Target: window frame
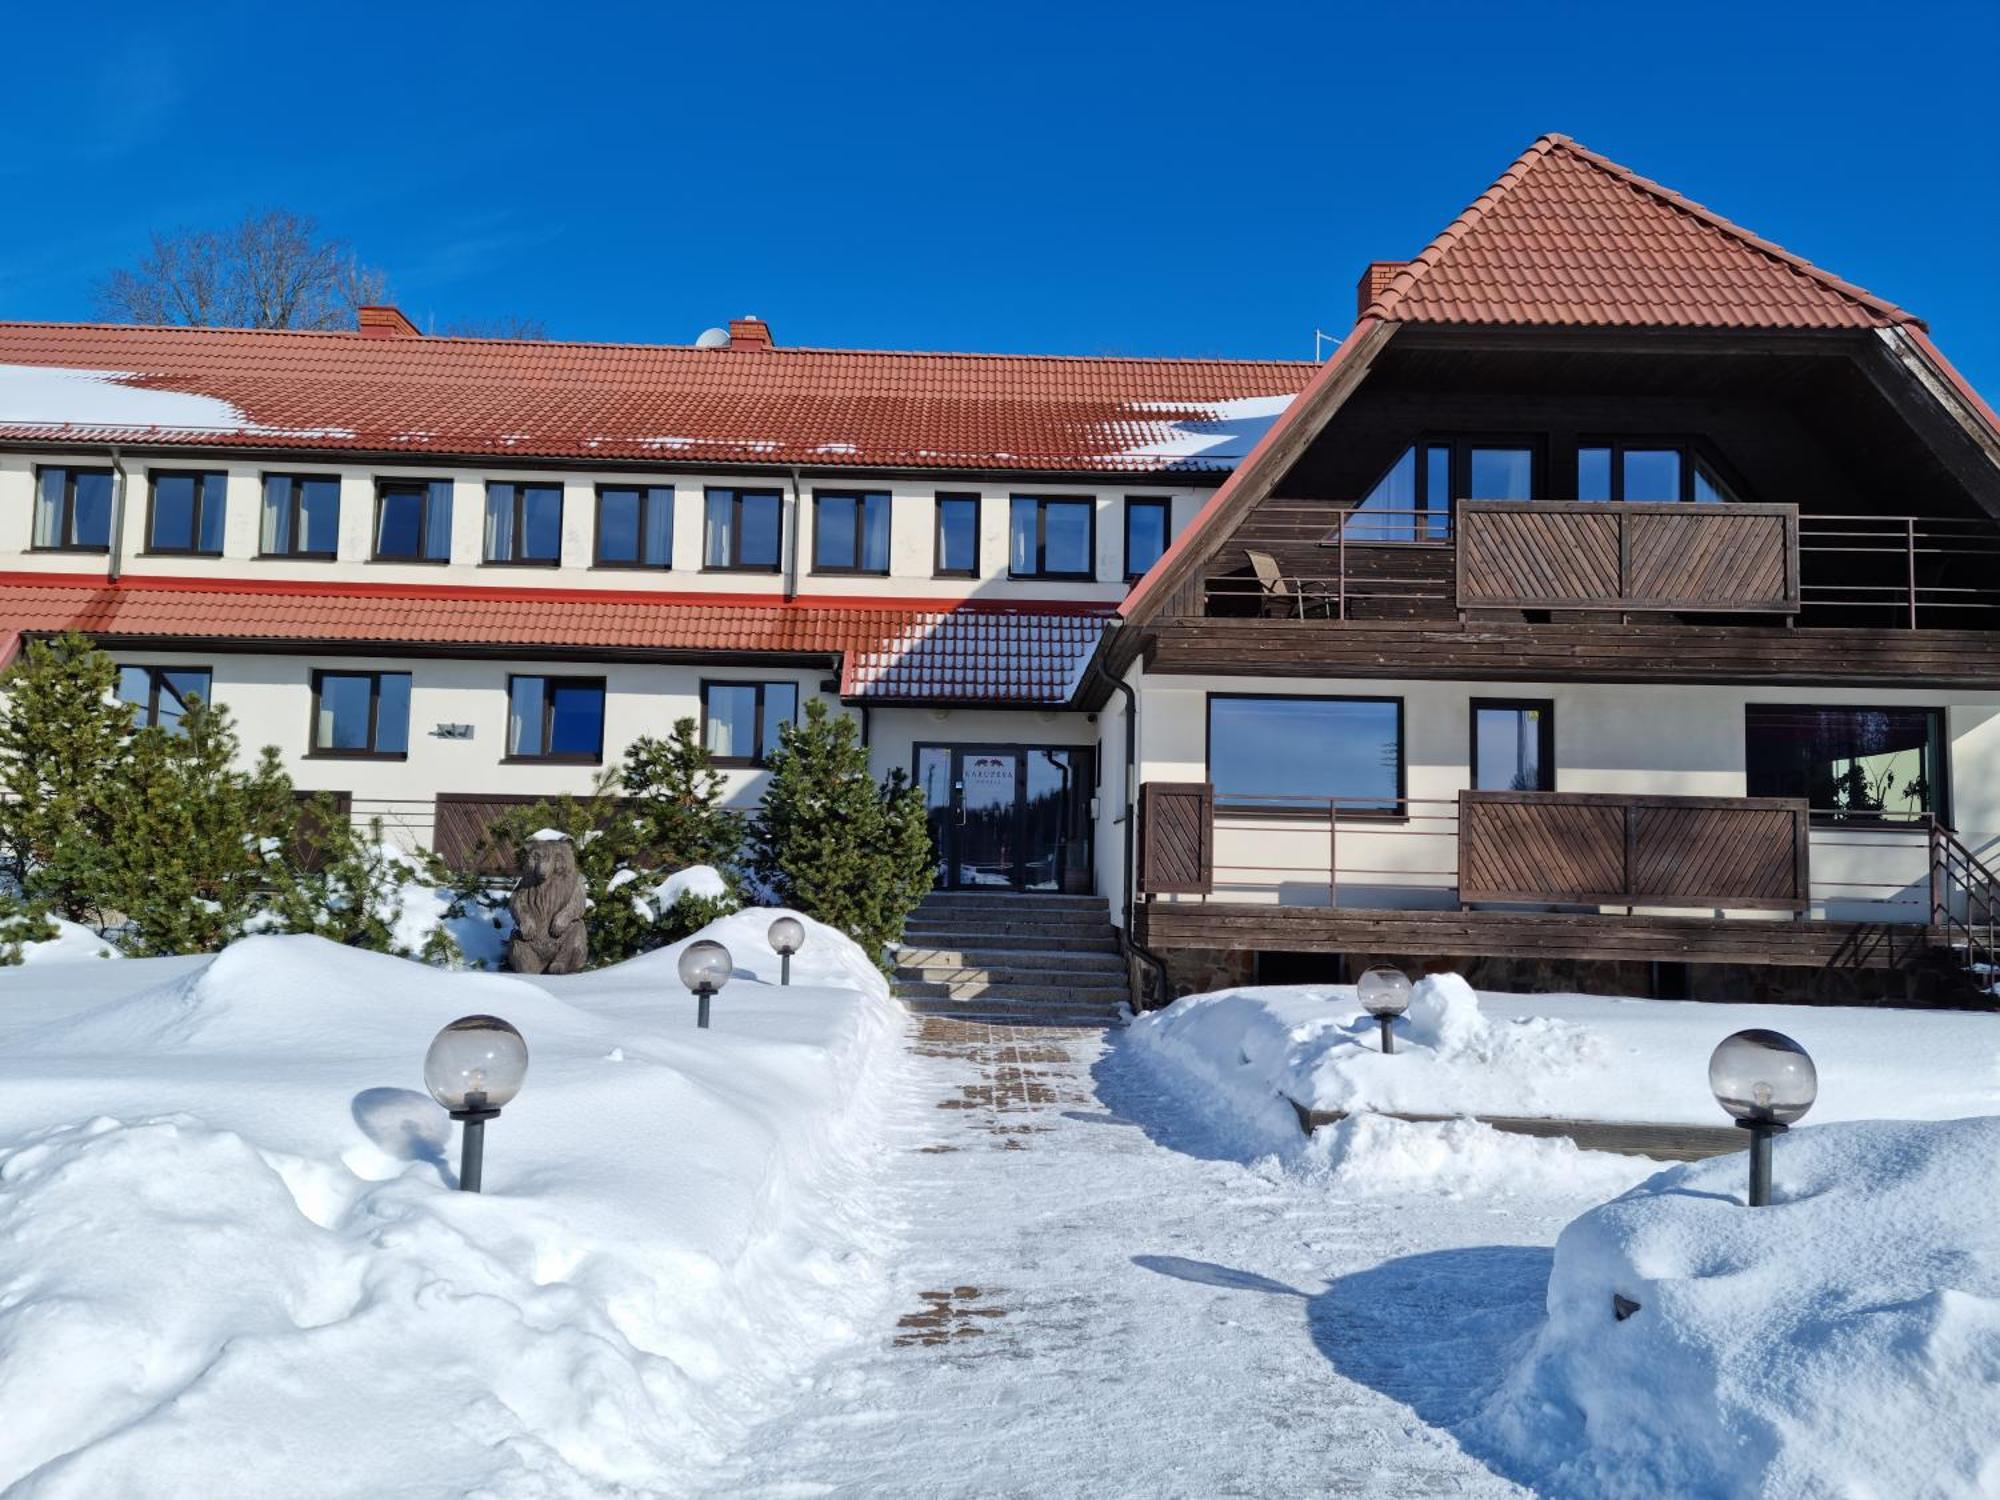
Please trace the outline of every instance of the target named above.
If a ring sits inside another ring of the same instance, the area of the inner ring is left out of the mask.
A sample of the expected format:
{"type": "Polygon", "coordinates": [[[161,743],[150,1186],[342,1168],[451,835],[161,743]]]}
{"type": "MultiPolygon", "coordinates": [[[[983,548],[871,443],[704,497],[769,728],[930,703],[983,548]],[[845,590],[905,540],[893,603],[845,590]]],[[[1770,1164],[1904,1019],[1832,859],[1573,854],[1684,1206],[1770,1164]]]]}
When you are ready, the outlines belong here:
{"type": "MultiPolygon", "coordinates": [[[[1210,692],[1205,695],[1203,777],[1213,788],[1214,702],[1234,700],[1394,704],[1396,711],[1396,788],[1393,809],[1339,808],[1335,815],[1339,820],[1402,823],[1409,822],[1407,733],[1408,729],[1407,700],[1401,695],[1245,692],[1210,692]]],[[[1214,798],[1217,809],[1279,820],[1317,821],[1326,817],[1326,808],[1313,806],[1279,807],[1230,801],[1218,789],[1214,798]]]]}
{"type": "Polygon", "coordinates": [[[1161,557],[1172,546],[1173,538],[1171,497],[1126,495],[1124,499],[1123,532],[1123,570],[1126,583],[1136,582],[1148,569],[1135,571],[1132,564],[1132,524],[1135,514],[1142,510],[1157,511],[1161,517],[1161,557]]]}
{"type": "Polygon", "coordinates": [[[888,577],[893,563],[893,545],[894,505],[890,491],[849,488],[815,488],[813,494],[813,551],[811,572],[815,575],[840,576],[888,577]],[[852,554],[857,561],[852,565],[825,564],[820,561],[823,502],[830,499],[855,501],[852,554]],[[879,569],[863,566],[867,503],[879,498],[885,515],[885,564],[879,569]]]}
{"type": "MultiPolygon", "coordinates": [[[[119,521],[117,491],[118,480],[114,469],[90,464],[78,465],[53,463],[35,465],[32,504],[38,508],[42,503],[43,475],[51,469],[64,474],[61,508],[56,533],[65,540],[43,545],[30,544],[30,552],[96,555],[109,555],[112,549],[113,532],[119,521]],[[74,541],[76,517],[75,481],[79,473],[103,475],[112,485],[106,539],[103,544],[82,544],[74,541]]],[[[35,518],[31,513],[31,537],[35,518]]]]}
{"type": "Polygon", "coordinates": [[[1468,700],[1468,790],[1479,791],[1479,749],[1478,717],[1481,710],[1538,710],[1543,714],[1538,732],[1538,757],[1546,785],[1526,790],[1553,792],[1557,790],[1557,764],[1555,756],[1555,700],[1546,698],[1516,697],[1473,697],[1468,700]]]}
{"type": "Polygon", "coordinates": [[[195,545],[203,528],[202,523],[207,514],[207,481],[212,478],[221,482],[222,494],[218,503],[224,513],[219,531],[226,527],[228,474],[226,470],[169,467],[147,469],[147,508],[145,522],[145,556],[223,557],[226,537],[212,550],[195,545]],[[191,516],[190,544],[186,547],[158,545],[156,528],[158,484],[161,478],[191,477],[196,483],[195,503],[191,516]]]}
{"type": "Polygon", "coordinates": [[[567,508],[567,486],[561,481],[486,480],[481,513],[482,532],[487,528],[495,486],[504,485],[513,489],[511,536],[516,557],[498,558],[487,555],[487,544],[482,536],[481,566],[509,568],[560,568],[563,563],[564,541],[563,526],[567,508]],[[518,555],[526,535],[525,520],[525,491],[530,488],[556,490],[557,500],[556,552],[552,558],[523,558],[518,555]]]}
{"type": "Polygon", "coordinates": [[[976,578],[980,576],[981,536],[984,497],[980,492],[958,491],[939,491],[934,496],[934,524],[933,529],[934,555],[933,578],[976,578]],[[948,504],[970,504],[973,521],[971,532],[972,556],[970,566],[962,569],[944,567],[945,549],[944,507],[948,504]]]}
{"type": "MultiPolygon", "coordinates": [[[[430,541],[431,480],[378,476],[375,480],[375,501],[371,533],[370,561],[403,565],[442,566],[451,563],[451,535],[447,529],[444,556],[427,556],[430,541]],[[418,502],[417,548],[414,554],[386,554],[381,551],[382,523],[385,501],[391,493],[403,494],[414,492],[418,502]]],[[[452,497],[454,510],[457,497],[452,497]]]]}
{"type": "Polygon", "coordinates": [[[1365,516],[1367,500],[1387,481],[1406,453],[1414,454],[1413,495],[1407,519],[1411,533],[1409,537],[1357,535],[1349,538],[1348,546],[1435,546],[1451,542],[1455,536],[1457,507],[1461,501],[1495,498],[1470,495],[1471,452],[1475,449],[1526,450],[1530,461],[1530,500],[1548,488],[1548,435],[1528,432],[1461,431],[1423,431],[1403,443],[1352,504],[1345,507],[1342,527],[1351,527],[1357,517],[1365,516]],[[1441,500],[1430,493],[1429,449],[1447,450],[1447,493],[1441,500]]]}
{"type": "Polygon", "coordinates": [[[1580,490],[1582,453],[1588,449],[1610,449],[1609,497],[1603,501],[1584,501],[1579,493],[1577,503],[1669,503],[1696,504],[1694,490],[1697,466],[1706,470],[1715,487],[1726,497],[1721,503],[1742,502],[1746,494],[1742,486],[1715,458],[1702,440],[1683,434],[1640,435],[1627,432],[1610,434],[1582,434],[1576,438],[1574,452],[1575,489],[1580,490]],[[1623,457],[1629,450],[1654,451],[1674,450],[1680,457],[1680,494],[1672,501],[1629,502],[1624,498],[1625,479],[1623,457]]]}
{"type": "Polygon", "coordinates": [[[1809,823],[1814,827],[1867,827],[1887,830],[1924,828],[1928,819],[1947,831],[1955,831],[1949,704],[1830,703],[1826,702],[1750,700],[1743,704],[1745,795],[1757,795],[1749,792],[1751,716],[1755,710],[1769,710],[1818,713],[1831,710],[1852,714],[1927,714],[1936,727],[1937,763],[1935,768],[1934,809],[1913,817],[1861,811],[1843,813],[1837,809],[1808,808],[1809,823]]]}
{"type": "Polygon", "coordinates": [[[515,683],[529,679],[543,683],[540,716],[540,744],[551,744],[554,719],[554,694],[549,690],[552,684],[571,686],[594,686],[600,695],[596,750],[591,753],[569,752],[517,753],[509,746],[504,747],[501,764],[555,764],[588,765],[602,764],[604,758],[605,722],[608,712],[608,680],[605,676],[571,675],[555,675],[544,673],[509,673],[506,679],[506,703],[511,728],[515,683]]]}
{"type": "Polygon", "coordinates": [[[709,706],[711,690],[715,688],[752,688],[756,689],[754,739],[758,752],[752,756],[726,756],[710,751],[710,759],[715,766],[734,768],[762,768],[768,765],[768,756],[764,753],[767,689],[773,685],[793,688],[795,697],[794,722],[803,710],[806,694],[803,686],[789,679],[776,678],[756,679],[702,678],[699,685],[700,731],[702,747],[708,749],[709,706]]]}
{"type": "Polygon", "coordinates": [[[1009,495],[1007,560],[1009,579],[1066,582],[1098,582],[1098,505],[1096,496],[1018,492],[1009,495]],[[1046,568],[1048,507],[1058,504],[1084,506],[1089,518],[1086,552],[1087,568],[1082,571],[1053,571],[1046,568]],[[1015,571],[1012,541],[1014,509],[1023,502],[1035,504],[1035,571],[1021,572],[1015,571]]]}
{"type": "Polygon", "coordinates": [[[391,761],[407,761],[409,753],[407,748],[408,728],[406,724],[406,748],[401,751],[384,751],[373,748],[379,741],[381,687],[384,677],[399,676],[411,679],[412,713],[414,701],[414,673],[382,669],[356,668],[315,668],[311,675],[307,759],[391,761]],[[369,749],[359,750],[320,747],[318,740],[323,681],[328,677],[366,677],[370,679],[368,734],[369,749]]]}
{"type": "Polygon", "coordinates": [[[702,526],[701,571],[707,573],[741,573],[768,576],[783,573],[786,537],[784,491],[778,487],[704,486],[702,526]],[[774,560],[770,563],[746,564],[738,560],[742,555],[743,501],[749,496],[770,497],[777,504],[777,530],[774,560]],[[719,564],[708,561],[711,519],[710,510],[713,497],[726,494],[730,500],[728,527],[728,554],[732,561],[719,564]]]}
{"type": "Polygon", "coordinates": [[[121,675],[129,671],[144,671],[148,676],[147,700],[142,706],[120,696],[117,701],[130,704],[135,710],[135,729],[158,727],[158,705],[162,684],[162,675],[169,672],[202,673],[208,681],[210,693],[197,695],[205,705],[213,705],[213,670],[211,666],[188,664],[158,664],[131,662],[117,663],[117,670],[121,675]]]}
{"type": "Polygon", "coordinates": [[[341,512],[344,502],[345,483],[341,474],[305,470],[273,469],[259,473],[257,524],[259,537],[257,558],[293,561],[337,561],[339,557],[339,539],[341,512]],[[332,481],[335,487],[334,546],[331,550],[305,550],[296,546],[301,534],[302,483],[306,480],[332,481]],[[292,549],[284,551],[266,551],[263,544],[264,512],[269,481],[275,477],[292,482],[288,499],[287,534],[293,541],[292,549]]]}
{"type": "Polygon", "coordinates": [[[594,486],[592,545],[592,568],[625,571],[661,572],[674,570],[674,525],[677,495],[673,485],[604,482],[594,486]],[[607,491],[633,491],[639,496],[638,530],[635,551],[638,555],[633,561],[611,560],[604,556],[604,499],[607,491]],[[667,557],[663,562],[651,563],[644,560],[645,543],[652,506],[659,496],[664,496],[667,510],[667,557]]]}

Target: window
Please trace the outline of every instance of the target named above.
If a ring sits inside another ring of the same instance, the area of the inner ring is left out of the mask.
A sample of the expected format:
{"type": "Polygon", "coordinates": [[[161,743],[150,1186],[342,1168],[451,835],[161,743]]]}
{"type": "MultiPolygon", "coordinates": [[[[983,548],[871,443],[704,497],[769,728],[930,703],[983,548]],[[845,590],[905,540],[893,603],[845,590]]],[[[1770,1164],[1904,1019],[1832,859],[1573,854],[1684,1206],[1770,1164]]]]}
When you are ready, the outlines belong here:
{"type": "Polygon", "coordinates": [[[125,666],[119,668],[118,699],[135,707],[134,722],[139,727],[161,726],[170,733],[179,733],[182,720],[194,698],[209,703],[212,677],[210,669],[202,667],[125,666]]]}
{"type": "Polygon", "coordinates": [[[821,573],[857,573],[887,575],[890,565],[890,495],[883,493],[817,491],[814,498],[814,571],[821,573]]]}
{"type": "Polygon", "coordinates": [[[410,673],[323,671],[313,675],[313,715],[310,754],[325,757],[404,757],[408,749],[411,677],[410,673]]]}
{"type": "Polygon", "coordinates": [[[226,476],[220,472],[179,472],[151,471],[147,548],[151,553],[220,556],[222,548],[226,476]]]}
{"type": "Polygon", "coordinates": [[[755,765],[764,763],[779,747],[779,727],[797,719],[799,689],[794,682],[735,682],[705,681],[702,686],[704,744],[720,764],[755,765]]]}
{"type": "Polygon", "coordinates": [[[264,556],[324,559],[333,559],[337,556],[340,491],[340,482],[337,476],[271,474],[265,475],[260,550],[264,556]]]}
{"type": "Polygon", "coordinates": [[[674,492],[671,487],[600,486],[597,492],[595,564],[600,567],[629,568],[667,568],[671,566],[674,492]]]}
{"type": "Polygon", "coordinates": [[[605,679],[531,676],[511,676],[508,681],[509,707],[507,758],[596,762],[602,759],[605,679]]]}
{"type": "Polygon", "coordinates": [[[1095,578],[1095,499],[1024,496],[1012,496],[1010,530],[1010,576],[1090,580],[1095,578]]]}
{"type": "Polygon", "coordinates": [[[562,493],[560,485],[489,482],[487,486],[484,557],[489,564],[529,566],[558,566],[561,559],[562,493]]]}
{"type": "Polygon", "coordinates": [[[1746,707],[1746,777],[1749,796],[1804,797],[1816,818],[1825,821],[1920,821],[1927,815],[1949,823],[1943,710],[1924,708],[1871,708],[1752,704],[1746,707]]]}
{"type": "Polygon", "coordinates": [[[109,551],[114,477],[110,469],[43,467],[37,470],[38,486],[32,545],[37,549],[102,552],[109,551]]]}
{"type": "Polygon", "coordinates": [[[1721,503],[1733,498],[1710,464],[1685,445],[1653,440],[1630,442],[1607,440],[1578,447],[1578,499],[1588,501],[1721,503]]]}
{"type": "Polygon", "coordinates": [[[1464,470],[1463,499],[1528,501],[1534,498],[1534,450],[1525,446],[1475,445],[1464,447],[1462,460],[1464,470]]]}
{"type": "Polygon", "coordinates": [[[1537,447],[1532,443],[1460,438],[1427,439],[1404,449],[1344,522],[1349,542],[1416,542],[1448,539],[1452,533],[1451,517],[1454,499],[1495,500],[1529,500],[1537,489],[1537,447]]]}
{"type": "Polygon", "coordinates": [[[778,492],[729,489],[709,489],[705,496],[704,568],[709,570],[777,572],[780,567],[782,522],[781,499],[778,492]]]}
{"type": "Polygon", "coordinates": [[[980,497],[975,494],[939,494],[936,499],[935,574],[941,577],[977,577],[979,569],[979,543],[980,497]]]}
{"type": "Polygon", "coordinates": [[[450,558],[453,490],[452,480],[445,479],[429,481],[385,480],[378,485],[377,510],[374,555],[378,561],[448,562],[450,558]]]}
{"type": "Polygon", "coordinates": [[[1404,790],[1401,699],[1209,695],[1208,774],[1218,801],[1246,803],[1272,810],[1324,810],[1329,799],[1338,799],[1340,815],[1398,815],[1404,790]]]}
{"type": "Polygon", "coordinates": [[[1125,504],[1125,576],[1128,581],[1137,579],[1145,574],[1166,550],[1170,537],[1170,502],[1165,499],[1127,497],[1125,504]]]}
{"type": "Polygon", "coordinates": [[[1553,703],[1547,700],[1513,700],[1473,699],[1471,703],[1471,757],[1472,787],[1477,790],[1554,791],[1553,703]]]}

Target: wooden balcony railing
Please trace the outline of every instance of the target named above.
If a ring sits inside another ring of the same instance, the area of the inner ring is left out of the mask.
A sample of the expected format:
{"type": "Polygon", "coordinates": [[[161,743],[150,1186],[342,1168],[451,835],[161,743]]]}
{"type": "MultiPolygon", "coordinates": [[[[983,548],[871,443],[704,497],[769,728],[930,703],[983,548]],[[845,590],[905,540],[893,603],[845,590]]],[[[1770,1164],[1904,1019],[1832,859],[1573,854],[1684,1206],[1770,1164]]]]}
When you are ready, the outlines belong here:
{"type": "Polygon", "coordinates": [[[1459,794],[1458,851],[1460,901],[1749,908],[1804,910],[1810,902],[1808,803],[1803,799],[1663,797],[1547,792],[1464,791],[1459,794]]]}
{"type": "Polygon", "coordinates": [[[1799,608],[1798,511],[1790,505],[1543,502],[1464,502],[1457,518],[1457,603],[1460,610],[1480,608],[1642,611],[1795,613],[1799,608]]]}

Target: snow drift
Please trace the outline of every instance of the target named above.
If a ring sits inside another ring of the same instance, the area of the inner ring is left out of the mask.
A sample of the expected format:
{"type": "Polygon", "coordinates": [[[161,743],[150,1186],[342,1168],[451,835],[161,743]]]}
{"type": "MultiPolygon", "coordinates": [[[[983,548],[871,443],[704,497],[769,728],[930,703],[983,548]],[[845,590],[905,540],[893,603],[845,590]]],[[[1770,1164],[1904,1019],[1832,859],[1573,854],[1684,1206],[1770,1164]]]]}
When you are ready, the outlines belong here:
{"type": "Polygon", "coordinates": [[[1900,1500],[2000,1494],[2000,1145],[2000,1118],[1930,1123],[1873,1123],[1800,1127],[1776,1142],[1773,1207],[1747,1210],[1742,1155],[1675,1167],[1573,1222],[1557,1241],[1545,1328],[1468,1434],[1471,1447],[1498,1447],[1541,1492],[1583,1496],[1895,1496],[1900,1500]],[[1639,1304],[1623,1321],[1614,1317],[1614,1294],[1639,1304]]]}
{"type": "Polygon", "coordinates": [[[203,963],[151,959],[101,966],[131,990],[64,1016],[36,987],[60,985],[63,966],[8,972],[0,996],[43,1020],[17,1029],[0,1055],[0,1288],[0,1487],[20,1497],[301,1492],[363,1496],[675,1494],[786,1392],[803,1364],[873,1322],[888,1240],[874,1209],[881,1109],[901,1076],[900,1017],[866,955],[816,922],[785,990],[763,935],[774,912],[750,910],[709,927],[739,960],[708,1033],[694,1030],[694,1003],[674,975],[678,946],[596,973],[546,981],[444,971],[300,937],[251,937],[203,963]],[[507,1016],[532,1050],[526,1087],[488,1131],[485,1195],[454,1192],[455,1128],[420,1089],[421,1056],[439,1025],[474,1010],[507,1016]]]}

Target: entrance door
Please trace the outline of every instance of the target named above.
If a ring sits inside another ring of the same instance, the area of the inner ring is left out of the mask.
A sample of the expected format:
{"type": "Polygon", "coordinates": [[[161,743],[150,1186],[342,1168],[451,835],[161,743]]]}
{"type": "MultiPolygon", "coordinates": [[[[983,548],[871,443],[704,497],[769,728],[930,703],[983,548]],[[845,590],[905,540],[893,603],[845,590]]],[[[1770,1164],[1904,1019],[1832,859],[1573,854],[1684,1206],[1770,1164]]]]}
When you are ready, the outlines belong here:
{"type": "Polygon", "coordinates": [[[1006,889],[1050,892],[1090,890],[1088,803],[1093,783],[1090,749],[1065,747],[928,745],[916,747],[915,779],[924,793],[937,861],[936,884],[943,889],[1006,889]]]}

